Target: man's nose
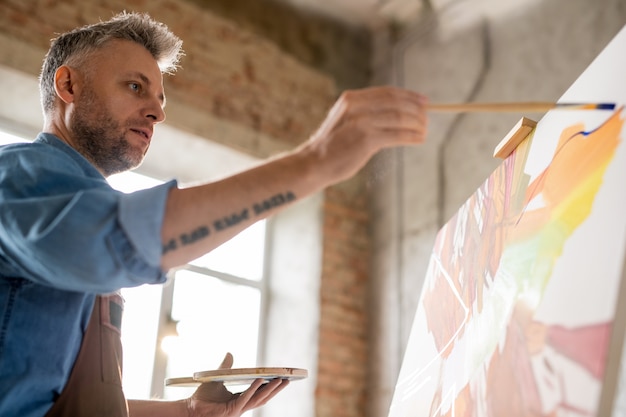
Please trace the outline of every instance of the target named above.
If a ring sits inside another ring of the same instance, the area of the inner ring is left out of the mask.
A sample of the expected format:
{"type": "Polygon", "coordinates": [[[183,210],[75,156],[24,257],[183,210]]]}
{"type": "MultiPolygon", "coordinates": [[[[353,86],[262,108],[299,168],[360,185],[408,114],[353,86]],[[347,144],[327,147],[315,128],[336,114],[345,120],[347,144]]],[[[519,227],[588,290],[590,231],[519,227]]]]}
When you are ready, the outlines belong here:
{"type": "Polygon", "coordinates": [[[163,122],[165,120],[166,116],[161,100],[157,99],[154,99],[149,107],[146,112],[146,117],[152,119],[155,124],[163,122]]]}

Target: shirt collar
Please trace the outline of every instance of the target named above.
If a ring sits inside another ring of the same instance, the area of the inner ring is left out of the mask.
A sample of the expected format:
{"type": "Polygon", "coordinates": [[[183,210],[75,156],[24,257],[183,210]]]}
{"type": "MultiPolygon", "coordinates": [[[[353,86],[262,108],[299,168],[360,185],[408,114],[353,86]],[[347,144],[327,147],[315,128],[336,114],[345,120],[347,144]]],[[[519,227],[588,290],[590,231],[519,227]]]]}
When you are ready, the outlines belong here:
{"type": "Polygon", "coordinates": [[[78,163],[87,175],[91,177],[104,178],[104,176],[80,153],[75,149],[60,139],[55,135],[50,133],[40,132],[34,142],[49,145],[65,153],[78,163]]]}

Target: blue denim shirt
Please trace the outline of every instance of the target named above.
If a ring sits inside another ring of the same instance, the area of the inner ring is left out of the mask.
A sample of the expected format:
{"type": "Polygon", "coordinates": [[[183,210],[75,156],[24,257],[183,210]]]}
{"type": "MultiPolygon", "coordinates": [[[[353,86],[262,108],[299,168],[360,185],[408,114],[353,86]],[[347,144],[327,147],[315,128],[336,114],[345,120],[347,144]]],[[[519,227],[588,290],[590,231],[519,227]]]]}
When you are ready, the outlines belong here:
{"type": "Polygon", "coordinates": [[[174,181],[149,189],[127,194],[112,189],[101,174],[78,152],[51,134],[41,133],[33,143],[14,144],[0,147],[0,416],[43,416],[63,389],[77,355],[96,295],[146,283],[162,283],[167,278],[159,266],[162,248],[160,234],[167,192],[176,185],[174,181]]]}

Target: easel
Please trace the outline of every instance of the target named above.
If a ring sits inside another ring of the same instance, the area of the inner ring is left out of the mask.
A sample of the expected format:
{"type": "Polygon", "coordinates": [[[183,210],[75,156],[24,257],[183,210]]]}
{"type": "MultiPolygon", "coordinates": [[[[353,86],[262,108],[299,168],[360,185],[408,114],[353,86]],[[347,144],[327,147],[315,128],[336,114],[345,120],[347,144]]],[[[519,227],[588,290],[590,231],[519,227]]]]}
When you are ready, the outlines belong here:
{"type": "Polygon", "coordinates": [[[502,159],[506,159],[529,134],[535,129],[537,122],[523,116],[519,121],[494,149],[493,157],[502,159]]]}

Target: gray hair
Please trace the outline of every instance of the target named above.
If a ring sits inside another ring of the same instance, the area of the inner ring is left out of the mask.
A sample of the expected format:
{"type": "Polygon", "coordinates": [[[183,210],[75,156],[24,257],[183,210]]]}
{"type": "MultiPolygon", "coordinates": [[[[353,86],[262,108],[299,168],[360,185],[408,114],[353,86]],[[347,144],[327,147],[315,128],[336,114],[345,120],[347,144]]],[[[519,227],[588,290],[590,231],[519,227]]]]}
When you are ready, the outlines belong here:
{"type": "Polygon", "coordinates": [[[118,39],[133,41],[145,47],[156,60],[162,73],[173,73],[177,68],[179,60],[183,54],[181,40],[169,30],[165,24],[155,21],[147,13],[123,12],[107,21],[81,27],[63,34],[52,41],[51,46],[45,57],[39,80],[40,86],[41,102],[44,113],[50,112],[53,108],[56,95],[54,87],[55,73],[60,66],[69,64],[79,65],[85,62],[89,54],[95,51],[111,40],[118,39]]]}

